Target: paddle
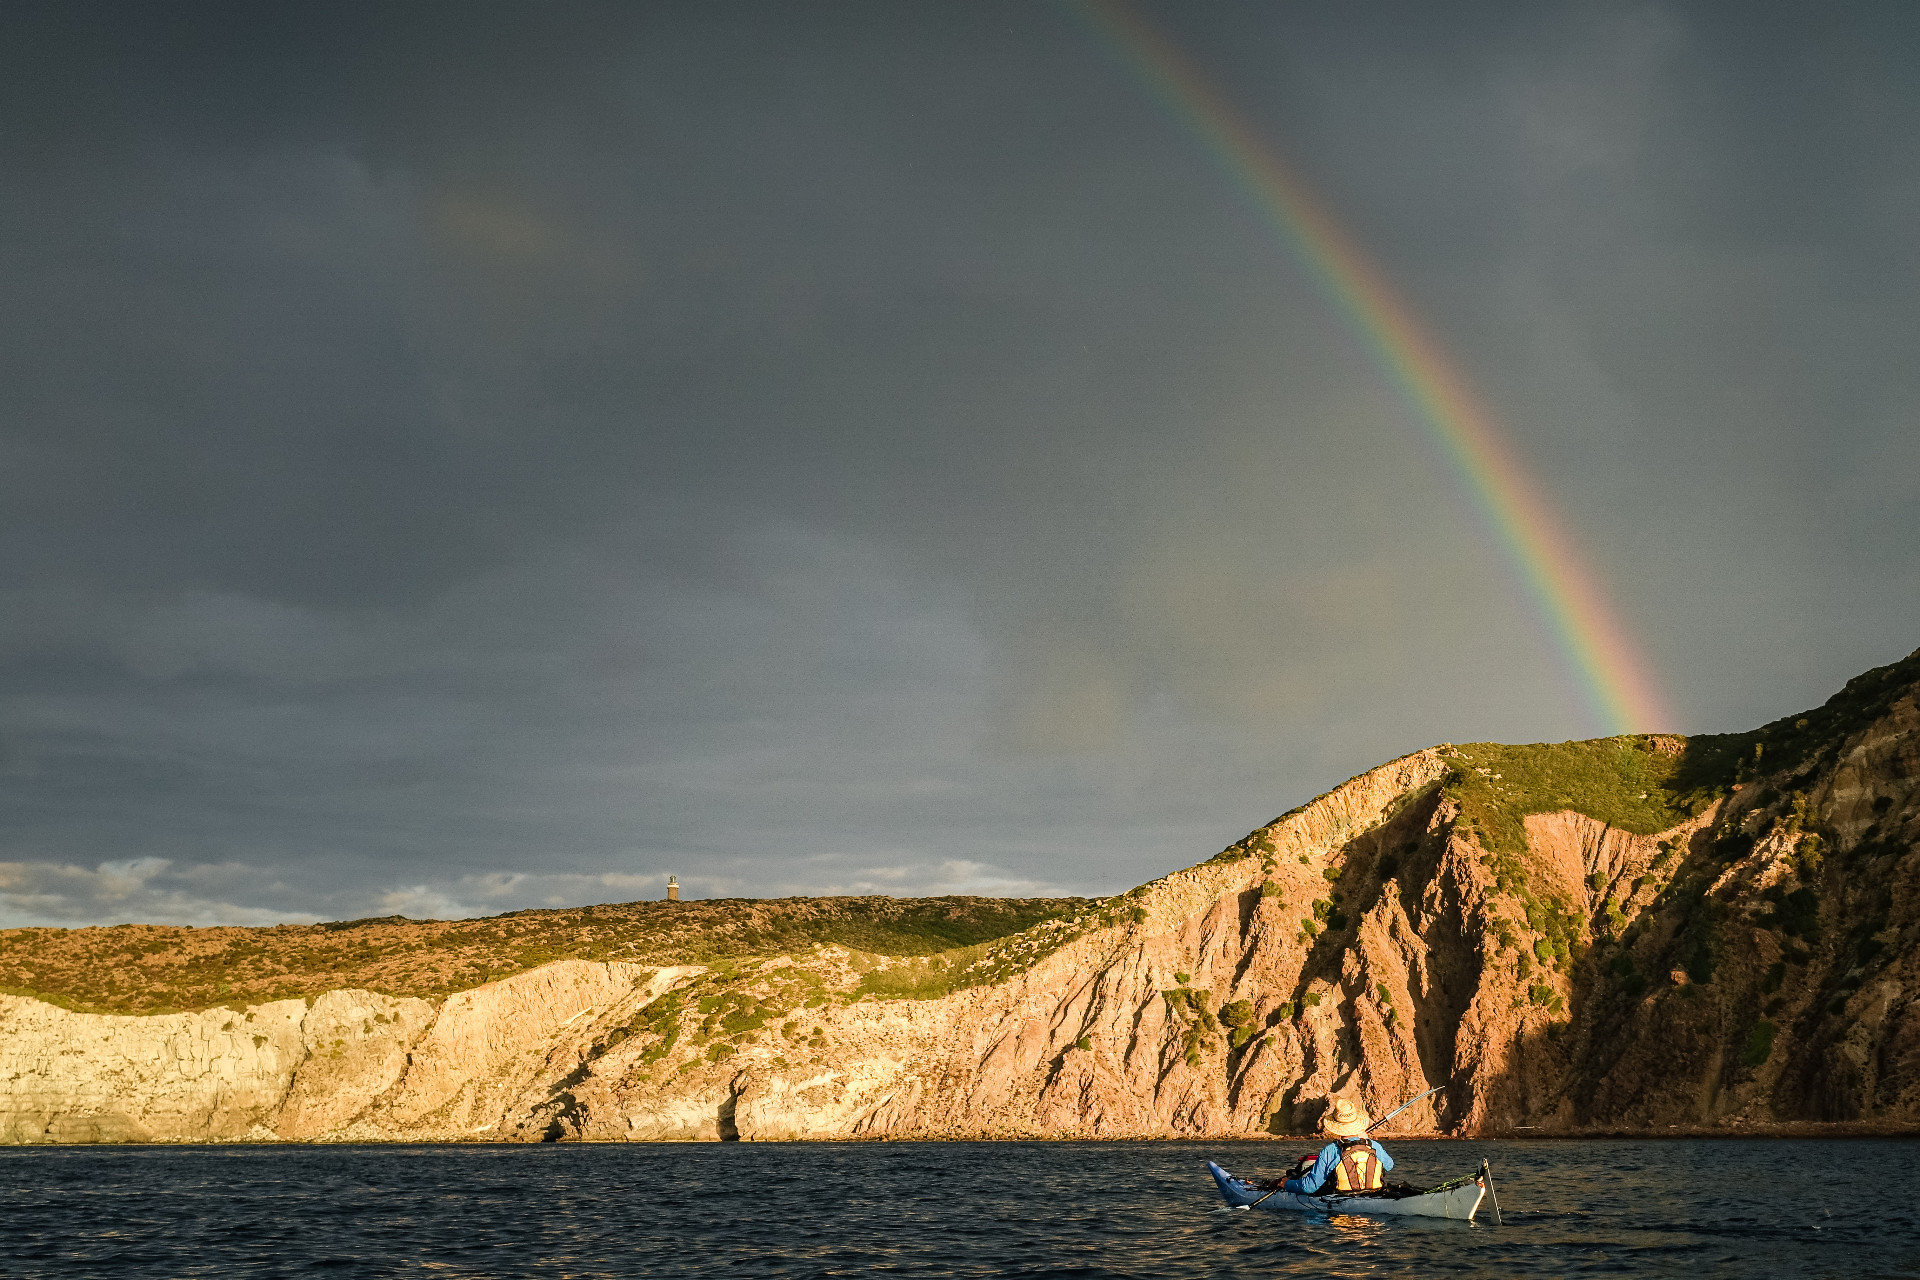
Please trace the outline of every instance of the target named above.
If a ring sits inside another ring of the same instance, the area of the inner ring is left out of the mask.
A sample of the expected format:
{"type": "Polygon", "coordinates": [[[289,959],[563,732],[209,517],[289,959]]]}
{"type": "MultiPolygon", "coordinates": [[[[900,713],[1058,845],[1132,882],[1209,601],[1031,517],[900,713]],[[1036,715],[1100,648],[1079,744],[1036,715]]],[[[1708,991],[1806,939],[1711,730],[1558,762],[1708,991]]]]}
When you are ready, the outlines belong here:
{"type": "Polygon", "coordinates": [[[1419,1101],[1445,1089],[1447,1084],[1435,1087],[1415,1096],[1369,1126],[1366,1132],[1370,1133],[1419,1101]]]}
{"type": "MultiPolygon", "coordinates": [[[[1444,1084],[1428,1090],[1408,1100],[1370,1125],[1364,1132],[1370,1134],[1386,1122],[1421,1100],[1445,1089],[1448,1085],[1444,1084]]],[[[1284,1188],[1284,1180],[1282,1186],[1274,1188],[1247,1206],[1251,1210],[1284,1188]]]]}

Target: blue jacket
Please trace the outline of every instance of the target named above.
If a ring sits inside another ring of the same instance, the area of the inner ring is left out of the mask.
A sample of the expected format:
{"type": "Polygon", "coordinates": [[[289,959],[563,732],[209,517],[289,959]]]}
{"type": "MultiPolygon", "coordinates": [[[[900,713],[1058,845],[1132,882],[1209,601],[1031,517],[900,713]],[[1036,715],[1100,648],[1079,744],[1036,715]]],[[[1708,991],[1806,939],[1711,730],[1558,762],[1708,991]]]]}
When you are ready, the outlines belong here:
{"type": "MultiPolygon", "coordinates": [[[[1305,1194],[1315,1194],[1322,1190],[1330,1180],[1335,1167],[1339,1163],[1341,1152],[1340,1142],[1330,1142],[1321,1151],[1314,1165],[1304,1178],[1288,1178],[1284,1185],[1284,1191],[1305,1194]]],[[[1392,1171],[1395,1163],[1379,1142],[1369,1140],[1369,1144],[1379,1159],[1383,1170],[1392,1171]]]]}

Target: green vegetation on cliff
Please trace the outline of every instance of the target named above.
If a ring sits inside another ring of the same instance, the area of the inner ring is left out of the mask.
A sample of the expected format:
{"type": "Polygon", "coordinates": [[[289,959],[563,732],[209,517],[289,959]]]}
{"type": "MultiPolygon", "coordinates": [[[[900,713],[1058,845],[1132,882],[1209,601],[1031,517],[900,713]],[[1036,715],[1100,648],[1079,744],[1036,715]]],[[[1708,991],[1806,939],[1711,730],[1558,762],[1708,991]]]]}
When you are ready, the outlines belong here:
{"type": "MultiPolygon", "coordinates": [[[[1482,861],[1493,874],[1496,891],[1512,900],[1523,919],[1494,921],[1493,940],[1515,954],[1515,976],[1526,983],[1537,970],[1569,974],[1586,953],[1587,912],[1549,880],[1535,880],[1524,823],[1527,815],[1572,811],[1636,834],[1651,835],[1682,824],[1725,795],[1737,775],[1742,745],[1723,736],[1686,739],[1663,735],[1630,735],[1613,738],[1515,746],[1479,742],[1450,749],[1443,794],[1459,806],[1457,825],[1487,851],[1482,861]]],[[[1593,904],[1601,937],[1618,936],[1629,924],[1617,897],[1593,904]]],[[[1524,998],[1559,1014],[1564,999],[1549,984],[1533,981],[1524,998]]],[[[1587,886],[1596,892],[1604,886],[1597,878],[1587,886]]],[[[1622,972],[1623,984],[1639,976],[1622,972]]]]}
{"type": "Polygon", "coordinates": [[[1042,919],[1022,932],[985,942],[938,953],[889,959],[855,957],[854,964],[864,971],[855,993],[881,999],[938,999],[957,990],[998,984],[1027,969],[1082,934],[1090,924],[1111,924],[1114,917],[1110,910],[1094,914],[1042,919]]]}
{"type": "Polygon", "coordinates": [[[1695,736],[1639,735],[1545,744],[1472,743],[1449,749],[1452,769],[1444,784],[1445,794],[1459,805],[1461,825],[1476,832],[1481,846],[1493,852],[1519,853],[1525,851],[1524,816],[1570,810],[1637,834],[1652,834],[1681,824],[1727,794],[1734,784],[1758,777],[1784,778],[1788,787],[1832,753],[1846,739],[1886,713],[1890,703],[1920,679],[1920,651],[1904,659],[1857,676],[1819,708],[1788,716],[1746,733],[1695,736]]]}
{"type": "Polygon", "coordinates": [[[1854,678],[1821,707],[1779,719],[1749,733],[1722,736],[1730,753],[1739,757],[1742,776],[1785,774],[1789,781],[1820,763],[1841,743],[1887,713],[1892,702],[1920,681],[1920,650],[1897,662],[1870,670],[1854,678]]]}
{"type": "MultiPolygon", "coordinates": [[[[129,925],[75,929],[26,928],[0,931],[0,992],[28,995],[83,1012],[147,1014],[312,995],[334,988],[362,987],[393,995],[434,999],[564,958],[660,964],[717,962],[733,958],[804,952],[816,946],[838,946],[877,957],[925,957],[984,945],[1082,912],[1094,904],[1084,898],[1028,899],[953,896],[921,899],[862,897],[657,901],[532,911],[462,921],[416,921],[400,917],[264,928],[129,925]]],[[[996,973],[1014,956],[994,953],[996,973]]]]}
{"type": "Polygon", "coordinates": [[[1637,834],[1653,834],[1685,822],[1721,795],[1734,778],[1734,753],[1721,749],[1717,739],[1688,740],[1664,736],[1634,735],[1584,741],[1514,746],[1489,743],[1466,744],[1450,751],[1452,767],[1443,791],[1460,806],[1460,823],[1476,832],[1482,847],[1494,852],[1523,852],[1526,847],[1524,816],[1570,810],[1637,834]]]}

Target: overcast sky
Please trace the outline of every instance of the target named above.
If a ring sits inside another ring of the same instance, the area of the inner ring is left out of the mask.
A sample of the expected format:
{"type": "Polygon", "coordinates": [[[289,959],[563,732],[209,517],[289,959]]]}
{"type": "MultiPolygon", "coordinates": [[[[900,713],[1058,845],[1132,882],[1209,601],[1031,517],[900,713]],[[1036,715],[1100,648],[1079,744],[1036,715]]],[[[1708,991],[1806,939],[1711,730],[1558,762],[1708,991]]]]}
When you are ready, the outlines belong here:
{"type": "MultiPolygon", "coordinates": [[[[671,871],[692,895],[1110,893],[1203,858],[1285,809],[1380,761],[1441,740],[1555,740],[1603,732],[1467,492],[1310,278],[1189,133],[1076,11],[1058,4],[92,5],[67,1],[0,12],[0,925],[442,916],[656,896],[671,871]]],[[[1920,646],[1920,5],[1528,3],[1148,6],[1146,10],[1311,185],[1483,392],[1667,695],[1677,731],[1737,730],[1822,701],[1849,676],[1920,646]]]]}

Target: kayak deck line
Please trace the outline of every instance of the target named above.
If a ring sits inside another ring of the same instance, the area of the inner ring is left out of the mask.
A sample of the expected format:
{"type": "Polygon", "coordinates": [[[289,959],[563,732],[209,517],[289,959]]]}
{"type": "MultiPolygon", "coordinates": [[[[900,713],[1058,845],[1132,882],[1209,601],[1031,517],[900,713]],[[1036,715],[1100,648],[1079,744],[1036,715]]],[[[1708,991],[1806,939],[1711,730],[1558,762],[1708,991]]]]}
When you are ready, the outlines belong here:
{"type": "Polygon", "coordinates": [[[1363,1214],[1373,1216],[1420,1216],[1472,1221],[1487,1189],[1481,1172],[1410,1195],[1377,1195],[1339,1192],[1311,1195],[1283,1191],[1273,1192],[1232,1175],[1211,1160],[1207,1167],[1224,1199],[1235,1207],[1250,1207],[1257,1203],[1262,1207],[1324,1213],[1363,1214]]]}

